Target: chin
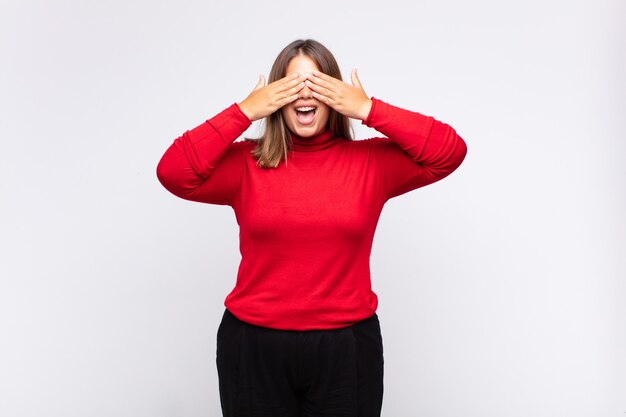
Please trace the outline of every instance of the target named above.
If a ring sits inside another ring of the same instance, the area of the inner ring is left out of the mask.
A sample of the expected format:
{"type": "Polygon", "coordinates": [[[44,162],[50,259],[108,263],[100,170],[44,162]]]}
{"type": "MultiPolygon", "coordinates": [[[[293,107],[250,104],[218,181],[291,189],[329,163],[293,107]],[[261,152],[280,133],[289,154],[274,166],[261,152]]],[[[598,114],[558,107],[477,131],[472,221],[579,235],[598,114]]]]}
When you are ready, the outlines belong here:
{"type": "Polygon", "coordinates": [[[322,132],[323,130],[322,128],[311,126],[304,126],[300,127],[295,127],[289,130],[293,133],[299,136],[304,137],[309,137],[314,136],[322,132]]]}

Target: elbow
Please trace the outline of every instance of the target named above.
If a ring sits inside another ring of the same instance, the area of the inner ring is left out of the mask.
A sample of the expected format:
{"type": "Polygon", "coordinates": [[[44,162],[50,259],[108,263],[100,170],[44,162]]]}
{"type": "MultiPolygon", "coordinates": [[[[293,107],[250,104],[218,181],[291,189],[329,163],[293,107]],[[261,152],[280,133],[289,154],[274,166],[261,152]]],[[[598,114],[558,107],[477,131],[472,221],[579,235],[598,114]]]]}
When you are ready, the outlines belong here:
{"type": "Polygon", "coordinates": [[[180,170],[168,160],[167,155],[164,155],[156,166],[156,176],[161,185],[169,192],[181,198],[187,198],[188,190],[183,186],[183,182],[180,176],[180,170]]]}
{"type": "Polygon", "coordinates": [[[464,139],[457,133],[455,129],[448,125],[442,123],[441,127],[446,129],[444,136],[445,138],[444,143],[446,144],[442,150],[445,149],[445,151],[441,152],[442,162],[442,168],[449,174],[458,168],[462,163],[464,161],[467,154],[467,145],[464,139]]]}
{"type": "Polygon", "coordinates": [[[156,176],[158,180],[164,188],[171,192],[175,189],[174,184],[174,177],[173,172],[167,162],[164,155],[159,162],[156,167],[156,176]]]}
{"type": "Polygon", "coordinates": [[[163,187],[175,196],[185,199],[192,199],[198,188],[202,182],[202,180],[191,166],[189,162],[180,139],[177,139],[163,154],[156,167],[156,177],[163,187]]]}
{"type": "Polygon", "coordinates": [[[447,129],[445,136],[445,146],[440,153],[437,161],[433,161],[431,168],[433,176],[439,179],[446,177],[456,170],[463,162],[467,154],[467,145],[461,136],[460,137],[452,127],[445,125],[447,129]]]}
{"type": "Polygon", "coordinates": [[[467,145],[463,138],[454,132],[454,134],[456,137],[456,145],[453,154],[453,160],[455,161],[456,165],[454,169],[458,168],[465,159],[467,154],[467,145]]]}
{"type": "Polygon", "coordinates": [[[426,177],[426,183],[432,183],[440,180],[446,177],[452,173],[461,165],[465,158],[467,153],[467,144],[456,132],[451,126],[441,122],[435,121],[431,130],[428,152],[424,152],[429,156],[420,160],[416,161],[426,177]]]}

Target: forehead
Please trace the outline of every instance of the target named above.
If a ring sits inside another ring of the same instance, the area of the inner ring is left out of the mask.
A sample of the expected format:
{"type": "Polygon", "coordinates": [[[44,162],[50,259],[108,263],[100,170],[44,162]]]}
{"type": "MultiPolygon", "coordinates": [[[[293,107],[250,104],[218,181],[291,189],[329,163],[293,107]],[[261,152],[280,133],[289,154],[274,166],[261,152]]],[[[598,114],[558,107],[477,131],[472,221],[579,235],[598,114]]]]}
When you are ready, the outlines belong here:
{"type": "Polygon", "coordinates": [[[295,72],[306,72],[314,70],[320,70],[316,64],[310,57],[303,55],[297,55],[291,59],[286,69],[287,74],[295,72]]]}

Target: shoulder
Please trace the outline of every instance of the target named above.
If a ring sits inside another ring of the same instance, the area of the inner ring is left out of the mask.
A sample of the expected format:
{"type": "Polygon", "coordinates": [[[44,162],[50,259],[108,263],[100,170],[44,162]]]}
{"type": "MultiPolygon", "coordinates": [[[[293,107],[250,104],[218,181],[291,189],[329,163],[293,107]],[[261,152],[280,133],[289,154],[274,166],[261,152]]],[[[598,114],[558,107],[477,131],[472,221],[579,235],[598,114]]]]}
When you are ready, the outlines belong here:
{"type": "Polygon", "coordinates": [[[385,137],[372,137],[364,139],[344,140],[345,142],[335,148],[341,153],[354,159],[373,160],[379,159],[381,155],[389,153],[390,146],[394,146],[391,140],[385,137]]]}
{"type": "Polygon", "coordinates": [[[362,149],[366,150],[370,152],[379,152],[392,147],[396,146],[394,142],[389,139],[385,137],[370,137],[370,138],[351,141],[351,146],[356,149],[362,149]]]}
{"type": "Polygon", "coordinates": [[[258,141],[246,138],[234,141],[229,145],[224,153],[220,159],[220,161],[228,160],[233,161],[244,161],[247,157],[251,156],[252,151],[258,142],[258,141]]]}
{"type": "Polygon", "coordinates": [[[234,141],[231,145],[239,148],[252,147],[256,145],[256,144],[261,142],[257,139],[247,138],[242,138],[242,139],[234,141]]]}
{"type": "Polygon", "coordinates": [[[231,143],[229,147],[229,151],[232,152],[245,153],[251,151],[260,141],[257,139],[243,138],[242,140],[238,140],[231,143]]]}
{"type": "Polygon", "coordinates": [[[254,151],[261,142],[261,139],[243,138],[242,140],[234,142],[232,145],[235,147],[234,151],[239,154],[242,159],[246,160],[252,160],[256,161],[257,158],[253,156],[254,151]]]}

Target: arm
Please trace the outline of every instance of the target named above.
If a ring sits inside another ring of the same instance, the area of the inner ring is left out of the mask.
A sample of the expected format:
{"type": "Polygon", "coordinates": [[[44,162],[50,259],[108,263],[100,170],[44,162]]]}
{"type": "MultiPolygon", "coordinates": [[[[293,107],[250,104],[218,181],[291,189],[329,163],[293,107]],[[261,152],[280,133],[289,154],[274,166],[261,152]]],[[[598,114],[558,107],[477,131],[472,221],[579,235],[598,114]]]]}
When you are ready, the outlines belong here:
{"type": "Polygon", "coordinates": [[[464,160],[467,150],[464,140],[448,125],[428,116],[391,105],[372,96],[372,106],[368,115],[361,123],[384,134],[388,138],[375,138],[369,139],[379,152],[376,156],[383,178],[384,189],[389,199],[442,179],[454,171],[464,160]]]}
{"type": "Polygon", "coordinates": [[[194,201],[231,206],[234,197],[240,189],[244,161],[243,154],[245,142],[232,143],[252,124],[250,120],[242,111],[236,102],[202,124],[185,132],[172,143],[159,161],[156,172],[158,179],[167,190],[181,198],[194,201]]]}

